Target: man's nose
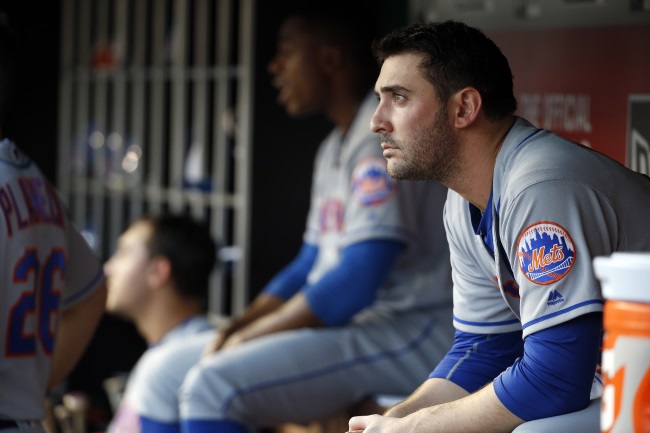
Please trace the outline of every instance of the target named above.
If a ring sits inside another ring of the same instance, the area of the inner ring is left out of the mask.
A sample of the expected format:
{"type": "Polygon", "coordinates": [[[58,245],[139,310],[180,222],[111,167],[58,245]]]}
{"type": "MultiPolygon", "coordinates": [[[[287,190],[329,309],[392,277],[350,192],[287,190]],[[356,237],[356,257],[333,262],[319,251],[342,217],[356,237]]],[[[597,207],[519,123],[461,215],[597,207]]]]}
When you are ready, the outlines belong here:
{"type": "Polygon", "coordinates": [[[388,123],[387,118],[384,107],[380,104],[376,109],[371,119],[370,124],[370,130],[375,133],[385,132],[389,132],[390,126],[389,121],[388,123]]]}

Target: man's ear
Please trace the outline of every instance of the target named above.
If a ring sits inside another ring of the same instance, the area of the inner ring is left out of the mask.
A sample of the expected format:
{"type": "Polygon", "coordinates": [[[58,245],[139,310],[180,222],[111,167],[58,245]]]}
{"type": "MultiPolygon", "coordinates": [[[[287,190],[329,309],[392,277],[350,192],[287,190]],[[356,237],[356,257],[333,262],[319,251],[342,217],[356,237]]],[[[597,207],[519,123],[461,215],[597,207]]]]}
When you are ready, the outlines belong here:
{"type": "Polygon", "coordinates": [[[168,284],[171,279],[172,271],[171,267],[171,263],[167,257],[161,256],[157,256],[150,259],[149,269],[149,273],[148,277],[150,286],[156,288],[168,284]]]}
{"type": "Polygon", "coordinates": [[[481,96],[477,90],[471,87],[466,87],[452,95],[452,107],[454,115],[454,126],[459,129],[460,129],[470,126],[477,118],[482,106],[482,100],[481,96]]]}

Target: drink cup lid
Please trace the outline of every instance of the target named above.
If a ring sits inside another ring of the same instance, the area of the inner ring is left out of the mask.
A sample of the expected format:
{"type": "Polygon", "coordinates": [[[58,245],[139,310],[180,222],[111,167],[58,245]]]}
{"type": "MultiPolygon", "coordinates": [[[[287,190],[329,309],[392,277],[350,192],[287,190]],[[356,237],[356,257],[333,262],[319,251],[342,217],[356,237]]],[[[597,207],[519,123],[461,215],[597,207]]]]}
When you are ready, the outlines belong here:
{"type": "Polygon", "coordinates": [[[614,300],[644,302],[650,302],[650,253],[642,252],[616,252],[608,256],[594,257],[593,262],[595,275],[600,281],[604,298],[614,300]]]}

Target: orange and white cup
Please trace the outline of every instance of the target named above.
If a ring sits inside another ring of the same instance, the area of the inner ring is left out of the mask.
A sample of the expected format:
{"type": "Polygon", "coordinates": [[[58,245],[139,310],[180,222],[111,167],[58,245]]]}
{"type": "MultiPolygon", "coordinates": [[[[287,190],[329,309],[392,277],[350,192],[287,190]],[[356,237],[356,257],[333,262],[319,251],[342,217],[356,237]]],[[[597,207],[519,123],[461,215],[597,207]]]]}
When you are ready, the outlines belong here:
{"type": "Polygon", "coordinates": [[[604,314],[604,335],[602,358],[603,393],[601,401],[601,415],[600,424],[602,433],[650,433],[650,253],[615,253],[608,257],[596,257],[593,262],[595,274],[600,280],[605,301],[604,314]]]}

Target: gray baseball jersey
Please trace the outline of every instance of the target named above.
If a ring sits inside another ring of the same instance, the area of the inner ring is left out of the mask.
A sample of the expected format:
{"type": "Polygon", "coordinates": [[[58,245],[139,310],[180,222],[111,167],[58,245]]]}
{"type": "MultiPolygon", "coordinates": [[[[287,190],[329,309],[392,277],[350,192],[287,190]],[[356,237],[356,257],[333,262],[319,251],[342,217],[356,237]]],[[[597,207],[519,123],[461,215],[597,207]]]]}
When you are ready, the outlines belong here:
{"type": "Polygon", "coordinates": [[[9,140],[2,140],[0,144],[0,208],[2,212],[0,219],[0,262],[4,264],[0,270],[2,289],[0,346],[3,352],[0,358],[0,418],[16,420],[41,420],[44,416],[44,401],[60,313],[94,291],[104,281],[101,264],[84,239],[73,226],[54,188],[44,177],[36,165],[9,140]]]}
{"type": "Polygon", "coordinates": [[[369,123],[377,104],[375,94],[369,94],[358,111],[355,121],[345,137],[335,128],[324,141],[316,156],[310,208],[304,240],[318,246],[318,257],[308,277],[308,282],[313,283],[338,263],[340,253],[348,244],[375,239],[390,239],[404,242],[409,248],[400,258],[379,292],[378,299],[371,309],[402,311],[449,303],[451,299],[448,248],[445,237],[441,236],[443,225],[440,203],[444,202],[447,189],[438,183],[426,182],[405,182],[392,179],[388,173],[377,134],[369,133],[369,123]]]}
{"type": "Polygon", "coordinates": [[[129,375],[124,395],[117,412],[107,429],[107,433],[141,433],[141,416],[162,423],[179,423],[178,399],[177,392],[188,370],[198,362],[206,346],[214,337],[213,325],[204,317],[195,317],[171,330],[161,341],[149,348],[140,358],[129,375]]]}
{"type": "Polygon", "coordinates": [[[650,181],[646,176],[633,172],[617,162],[599,153],[535,127],[521,118],[517,118],[500,151],[495,165],[490,213],[492,223],[490,228],[495,252],[494,257],[486,248],[481,237],[473,231],[468,202],[454,192],[449,192],[445,213],[445,221],[449,238],[454,280],[454,325],[459,330],[478,333],[507,332],[522,328],[524,336],[590,312],[603,311],[603,297],[592,267],[593,257],[620,251],[650,251],[650,237],[646,236],[648,216],[650,212],[650,181]]]}
{"type": "Polygon", "coordinates": [[[189,372],[181,390],[181,415],[184,420],[230,420],[250,426],[272,426],[286,421],[302,422],[320,418],[350,405],[371,394],[409,394],[426,379],[430,371],[451,346],[453,339],[451,308],[451,276],[447,244],[441,217],[447,189],[436,182],[397,182],[388,175],[378,136],[370,132],[369,124],[377,103],[375,95],[369,94],[358,110],[352,126],[345,136],[336,129],[324,140],[316,157],[305,241],[318,246],[318,258],[308,277],[310,282],[316,281],[338,264],[342,250],[351,243],[376,239],[400,240],[408,246],[379,290],[375,304],[358,313],[348,325],[287,331],[252,340],[203,360],[189,372]]]}

